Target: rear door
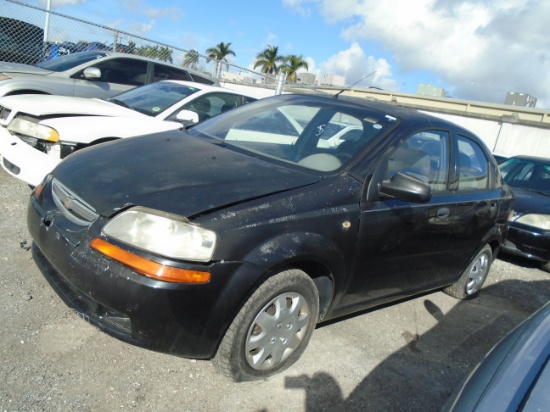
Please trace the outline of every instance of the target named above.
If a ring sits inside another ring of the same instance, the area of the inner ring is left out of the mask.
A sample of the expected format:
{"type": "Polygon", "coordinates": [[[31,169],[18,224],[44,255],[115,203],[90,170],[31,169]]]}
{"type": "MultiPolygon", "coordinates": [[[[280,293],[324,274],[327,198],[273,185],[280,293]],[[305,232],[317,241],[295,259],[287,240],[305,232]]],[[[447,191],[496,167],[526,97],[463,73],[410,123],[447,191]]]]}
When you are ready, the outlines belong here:
{"type": "Polygon", "coordinates": [[[496,177],[492,171],[490,160],[488,155],[479,144],[476,139],[463,132],[457,132],[455,142],[455,178],[452,187],[456,195],[457,209],[454,218],[456,251],[453,259],[462,267],[466,266],[480,247],[487,242],[486,238],[487,234],[494,225],[498,215],[501,192],[496,187],[495,181],[496,177]]]}

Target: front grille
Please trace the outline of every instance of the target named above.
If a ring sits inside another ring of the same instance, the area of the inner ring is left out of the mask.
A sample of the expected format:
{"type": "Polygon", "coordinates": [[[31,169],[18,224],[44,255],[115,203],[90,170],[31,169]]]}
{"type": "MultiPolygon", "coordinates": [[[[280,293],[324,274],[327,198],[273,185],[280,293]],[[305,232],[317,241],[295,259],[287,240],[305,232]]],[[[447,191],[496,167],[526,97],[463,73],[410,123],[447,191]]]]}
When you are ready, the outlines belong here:
{"type": "Polygon", "coordinates": [[[20,171],[21,171],[19,167],[8,161],[7,159],[3,158],[2,157],[2,161],[5,168],[15,175],[19,175],[20,171]]]}
{"type": "Polygon", "coordinates": [[[56,205],[67,219],[79,225],[88,226],[98,218],[98,215],[93,207],[79,197],[56,179],[52,179],[52,193],[54,201],[56,205]]]}
{"type": "Polygon", "coordinates": [[[4,107],[5,106],[0,106],[0,121],[6,121],[11,113],[11,109],[4,107]]]}

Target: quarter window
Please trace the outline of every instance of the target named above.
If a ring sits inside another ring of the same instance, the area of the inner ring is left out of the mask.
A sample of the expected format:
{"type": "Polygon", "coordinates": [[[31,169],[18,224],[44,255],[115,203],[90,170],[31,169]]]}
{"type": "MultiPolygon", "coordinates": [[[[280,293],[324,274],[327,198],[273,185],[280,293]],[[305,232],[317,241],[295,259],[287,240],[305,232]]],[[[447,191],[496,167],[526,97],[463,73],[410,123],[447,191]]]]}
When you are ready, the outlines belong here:
{"type": "Polygon", "coordinates": [[[169,66],[164,65],[160,64],[154,64],[153,82],[170,79],[175,80],[183,80],[190,81],[192,80],[187,71],[169,66]]]}
{"type": "Polygon", "coordinates": [[[484,152],[477,143],[463,136],[459,135],[457,140],[459,153],[458,162],[458,190],[487,189],[489,181],[488,176],[488,160],[484,152]]]}

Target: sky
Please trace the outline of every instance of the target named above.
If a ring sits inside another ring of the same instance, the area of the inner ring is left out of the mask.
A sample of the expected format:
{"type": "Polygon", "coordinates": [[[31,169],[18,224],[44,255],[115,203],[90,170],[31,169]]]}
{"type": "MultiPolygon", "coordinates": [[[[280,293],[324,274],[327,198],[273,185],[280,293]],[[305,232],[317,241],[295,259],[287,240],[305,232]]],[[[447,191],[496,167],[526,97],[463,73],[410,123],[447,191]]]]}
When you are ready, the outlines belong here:
{"type": "MultiPolygon", "coordinates": [[[[317,74],[336,74],[345,77],[347,86],[359,81],[358,86],[374,86],[385,90],[416,93],[419,84],[430,84],[444,89],[448,96],[459,99],[503,104],[507,92],[522,92],[538,98],[537,108],[550,109],[550,0],[258,0],[209,1],[191,0],[51,0],[51,10],[185,49],[197,49],[201,54],[221,42],[229,43],[236,56],[227,58],[230,62],[245,68],[252,68],[257,54],[270,45],[277,46],[281,55],[301,55],[308,63],[308,71],[317,74]]],[[[45,8],[47,0],[19,0],[45,8]]]]}

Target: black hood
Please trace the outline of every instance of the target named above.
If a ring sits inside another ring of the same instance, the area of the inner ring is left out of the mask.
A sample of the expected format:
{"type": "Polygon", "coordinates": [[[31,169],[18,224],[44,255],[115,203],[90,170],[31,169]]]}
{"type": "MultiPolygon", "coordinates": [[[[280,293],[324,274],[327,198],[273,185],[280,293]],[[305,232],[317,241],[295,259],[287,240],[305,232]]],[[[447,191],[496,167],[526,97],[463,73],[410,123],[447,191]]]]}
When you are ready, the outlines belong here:
{"type": "Polygon", "coordinates": [[[250,199],[315,183],[321,177],[295,170],[226,148],[223,142],[192,137],[179,131],[165,133],[121,140],[100,145],[79,151],[69,156],[57,166],[53,173],[54,177],[93,207],[98,213],[107,216],[128,205],[138,205],[190,217],[203,212],[250,199]]]}
{"type": "Polygon", "coordinates": [[[550,192],[538,192],[517,187],[511,187],[515,197],[515,202],[514,209],[516,213],[524,214],[525,213],[535,213],[550,214],[550,192]]]}

